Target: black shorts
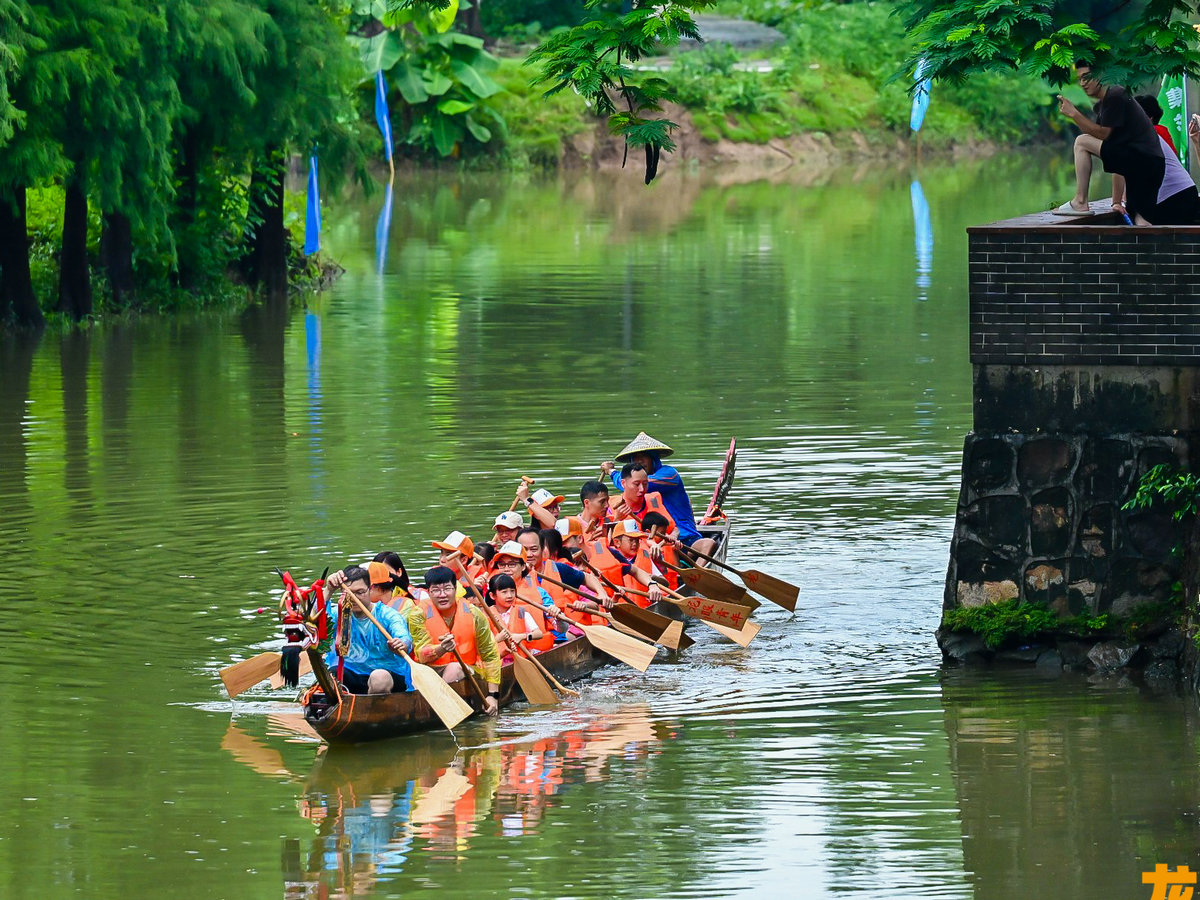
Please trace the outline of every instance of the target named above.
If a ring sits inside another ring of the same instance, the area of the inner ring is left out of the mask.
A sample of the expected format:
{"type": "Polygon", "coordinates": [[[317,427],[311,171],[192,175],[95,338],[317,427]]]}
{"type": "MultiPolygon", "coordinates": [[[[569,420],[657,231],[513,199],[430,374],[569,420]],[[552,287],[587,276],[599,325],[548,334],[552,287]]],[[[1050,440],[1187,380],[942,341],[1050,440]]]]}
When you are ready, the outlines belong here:
{"type": "Polygon", "coordinates": [[[1148,210],[1136,210],[1153,225],[1196,225],[1197,216],[1200,211],[1200,196],[1195,185],[1172,195],[1148,210]]]}
{"type": "Polygon", "coordinates": [[[1155,208],[1165,172],[1165,159],[1160,156],[1150,156],[1131,149],[1127,144],[1101,141],[1100,154],[1105,172],[1121,175],[1125,178],[1127,204],[1131,215],[1135,212],[1152,221],[1145,211],[1155,208]]]}
{"type": "MultiPolygon", "coordinates": [[[[351,694],[368,694],[369,675],[362,675],[346,669],[341,682],[351,694]]],[[[392,675],[393,683],[392,692],[403,692],[408,690],[405,678],[393,672],[388,673],[392,675]]]]}

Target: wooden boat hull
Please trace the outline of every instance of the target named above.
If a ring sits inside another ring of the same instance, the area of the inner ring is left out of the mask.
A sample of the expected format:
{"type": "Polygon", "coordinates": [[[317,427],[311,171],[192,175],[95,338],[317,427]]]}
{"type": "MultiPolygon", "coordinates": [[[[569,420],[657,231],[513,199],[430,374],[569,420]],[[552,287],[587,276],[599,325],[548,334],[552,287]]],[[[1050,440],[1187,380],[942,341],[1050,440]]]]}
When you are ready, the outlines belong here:
{"type": "MultiPolygon", "coordinates": [[[[318,683],[308,690],[302,698],[305,719],[322,738],[331,744],[354,744],[380,740],[441,728],[442,724],[423,697],[417,692],[366,695],[342,694],[340,703],[332,708],[326,704],[324,693],[318,683]]],[[[561,682],[565,683],[582,678],[609,662],[609,657],[597,650],[584,638],[576,638],[538,655],[538,660],[561,682]]],[[[510,664],[502,669],[501,706],[506,706],[524,698],[510,664]]],[[[481,704],[464,681],[451,685],[477,712],[481,712],[481,704]]]]}

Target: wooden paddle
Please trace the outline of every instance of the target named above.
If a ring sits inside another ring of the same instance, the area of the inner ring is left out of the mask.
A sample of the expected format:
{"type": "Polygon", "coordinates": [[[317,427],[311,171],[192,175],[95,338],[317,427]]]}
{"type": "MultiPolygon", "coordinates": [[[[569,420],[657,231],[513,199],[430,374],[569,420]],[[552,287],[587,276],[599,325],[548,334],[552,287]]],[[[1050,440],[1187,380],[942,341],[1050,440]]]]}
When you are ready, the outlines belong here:
{"type": "MultiPolygon", "coordinates": [[[[756,624],[748,621],[740,630],[728,626],[719,624],[700,618],[702,623],[743,647],[747,646],[762,628],[756,624]]],[[[626,590],[613,584],[606,576],[584,559],[582,563],[601,579],[604,584],[615,591],[622,591],[626,590]]],[[[683,600],[682,595],[674,594],[679,601],[683,600]]],[[[663,598],[668,602],[675,602],[678,606],[678,601],[672,601],[668,598],[663,598]]],[[[669,588],[662,589],[669,592],[669,588]]],[[[650,596],[647,592],[645,596],[650,596]]]]}
{"type": "MultiPolygon", "coordinates": [[[[475,712],[462,697],[430,667],[418,662],[404,651],[400,649],[399,654],[409,664],[412,681],[415,688],[422,696],[449,731],[475,712]]],[[[348,594],[385,638],[390,641],[393,637],[378,621],[367,606],[350,590],[348,594]]]]}
{"type": "MultiPolygon", "coordinates": [[[[588,611],[630,629],[639,636],[672,649],[679,650],[683,636],[682,623],[648,610],[643,610],[633,604],[624,603],[615,605],[611,613],[588,611]],[[625,612],[629,608],[649,615],[641,616],[625,612]]],[[[589,600],[594,600],[579,589],[570,586],[552,577],[542,574],[540,578],[589,600]]]]}
{"type": "MultiPolygon", "coordinates": [[[[536,484],[536,480],[527,476],[521,476],[521,481],[526,484],[531,486],[536,484]]],[[[520,497],[515,497],[510,506],[509,511],[514,511],[520,501],[520,497]]]]}
{"type": "Polygon", "coordinates": [[[452,646],[451,651],[455,659],[462,669],[465,678],[482,704],[486,705],[487,697],[486,693],[479,684],[474,672],[464,661],[459,652],[456,646],[452,646]]]}
{"type": "Polygon", "coordinates": [[[697,593],[745,606],[754,609],[761,605],[757,599],[750,596],[743,586],[735,584],[717,571],[707,568],[682,568],[662,560],[663,566],[676,573],[680,580],[697,593]]]}
{"type": "Polygon", "coordinates": [[[278,673],[281,653],[267,651],[249,659],[235,663],[220,670],[219,674],[231,699],[235,698],[246,690],[278,673]]]}
{"type": "Polygon", "coordinates": [[[784,580],[755,569],[740,570],[694,548],[679,543],[680,549],[692,555],[708,561],[719,567],[732,572],[740,578],[748,588],[793,613],[799,597],[800,588],[784,580]]]}
{"type": "MultiPolygon", "coordinates": [[[[607,626],[583,625],[572,621],[571,624],[583,631],[592,645],[597,649],[640,671],[644,672],[657,653],[656,647],[607,626]]],[[[541,603],[532,599],[522,598],[521,589],[524,585],[518,584],[517,596],[535,608],[541,608],[541,603]]]]}
{"type": "MultiPolygon", "coordinates": [[[[522,684],[522,688],[526,693],[527,700],[532,704],[558,704],[559,701],[553,690],[548,690],[546,682],[553,685],[553,689],[563,694],[573,697],[578,698],[580,693],[564,686],[555,678],[537,658],[536,653],[526,646],[527,638],[518,638],[513,635],[513,641],[527,656],[514,655],[514,668],[519,659],[524,666],[532,666],[541,679],[534,682],[541,687],[534,688],[535,693],[546,690],[547,694],[539,694],[537,700],[528,692],[522,684]]],[[[515,667],[514,672],[520,672],[515,667]]]]}
{"type": "MultiPolygon", "coordinates": [[[[551,686],[544,677],[545,671],[544,667],[532,660],[532,652],[519,641],[514,639],[514,643],[524,654],[517,652],[513,655],[514,674],[528,702],[535,705],[557,705],[559,700],[551,686]]],[[[503,626],[493,610],[489,607],[460,560],[461,554],[456,552],[449,558],[459,573],[466,581],[478,605],[489,617],[498,630],[503,630],[503,626]]]]}

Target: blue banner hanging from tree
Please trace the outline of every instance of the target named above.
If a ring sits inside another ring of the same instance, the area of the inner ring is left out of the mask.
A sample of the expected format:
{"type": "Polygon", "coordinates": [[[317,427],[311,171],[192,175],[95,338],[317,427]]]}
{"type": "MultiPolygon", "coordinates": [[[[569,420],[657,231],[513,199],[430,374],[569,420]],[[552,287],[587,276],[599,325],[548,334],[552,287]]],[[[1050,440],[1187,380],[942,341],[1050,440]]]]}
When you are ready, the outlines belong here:
{"type": "Polygon", "coordinates": [[[926,62],[923,58],[917,65],[914,74],[914,78],[918,83],[913,96],[912,112],[910,116],[910,127],[913,132],[919,132],[922,126],[925,115],[929,105],[931,83],[931,79],[923,77],[927,66],[926,62]]]}
{"type": "Polygon", "coordinates": [[[307,256],[319,252],[319,240],[321,223],[320,218],[320,205],[317,158],[314,152],[310,157],[307,192],[305,231],[305,244],[304,251],[307,256]]]}
{"type": "Polygon", "coordinates": [[[383,71],[379,69],[376,73],[375,92],[375,115],[383,140],[386,159],[391,163],[393,159],[393,138],[387,101],[387,89],[383,71]]]}

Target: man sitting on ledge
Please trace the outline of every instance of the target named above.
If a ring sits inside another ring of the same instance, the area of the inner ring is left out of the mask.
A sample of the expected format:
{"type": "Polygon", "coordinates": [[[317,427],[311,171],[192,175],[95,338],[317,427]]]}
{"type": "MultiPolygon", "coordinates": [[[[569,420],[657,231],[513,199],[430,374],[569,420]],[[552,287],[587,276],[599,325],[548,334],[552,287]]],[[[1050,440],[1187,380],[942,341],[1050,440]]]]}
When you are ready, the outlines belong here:
{"type": "Polygon", "coordinates": [[[1059,96],[1059,109],[1082,130],[1074,145],[1076,192],[1071,200],[1054,210],[1055,215],[1090,216],[1088,196],[1093,157],[1100,157],[1105,171],[1113,175],[1113,210],[1127,215],[1138,225],[1189,225],[1195,223],[1200,202],[1194,182],[1172,153],[1164,152],[1162,142],[1146,114],[1123,87],[1103,85],[1092,73],[1091,64],[1082,61],[1075,64],[1078,82],[1088,96],[1096,100],[1096,122],[1091,121],[1066,98],[1059,96]]]}

